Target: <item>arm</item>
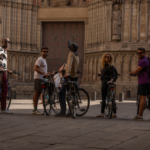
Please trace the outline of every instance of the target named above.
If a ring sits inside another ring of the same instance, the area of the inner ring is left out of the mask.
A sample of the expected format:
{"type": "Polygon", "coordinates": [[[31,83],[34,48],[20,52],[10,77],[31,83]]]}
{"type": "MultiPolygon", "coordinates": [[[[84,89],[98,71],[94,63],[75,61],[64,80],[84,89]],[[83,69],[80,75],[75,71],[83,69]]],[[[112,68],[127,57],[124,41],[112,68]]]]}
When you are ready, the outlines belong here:
{"type": "Polygon", "coordinates": [[[130,71],[130,75],[135,75],[139,73],[143,68],[139,66],[136,68],[137,69],[131,72],[130,71]]]}

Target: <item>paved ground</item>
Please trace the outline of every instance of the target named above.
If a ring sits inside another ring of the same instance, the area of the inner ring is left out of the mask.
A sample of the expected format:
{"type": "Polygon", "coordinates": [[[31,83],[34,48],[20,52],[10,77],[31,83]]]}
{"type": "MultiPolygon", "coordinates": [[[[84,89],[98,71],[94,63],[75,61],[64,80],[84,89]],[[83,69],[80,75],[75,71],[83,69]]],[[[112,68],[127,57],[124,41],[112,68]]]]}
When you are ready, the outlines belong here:
{"type": "MultiPolygon", "coordinates": [[[[32,109],[32,102],[29,100],[13,100],[13,104],[11,105],[10,110],[15,114],[9,115],[0,114],[0,149],[17,150],[74,150],[93,150],[97,149],[106,150],[110,149],[111,150],[150,150],[150,121],[147,120],[150,119],[150,113],[147,109],[144,113],[144,121],[133,121],[132,118],[134,117],[136,109],[135,102],[133,101],[126,101],[122,103],[118,103],[118,118],[116,119],[96,118],[100,110],[99,101],[90,102],[92,103],[88,112],[85,116],[78,118],[74,119],[70,118],[55,118],[53,114],[49,117],[45,116],[35,116],[31,115],[32,109]]],[[[42,104],[40,107],[42,112],[42,104]]]]}

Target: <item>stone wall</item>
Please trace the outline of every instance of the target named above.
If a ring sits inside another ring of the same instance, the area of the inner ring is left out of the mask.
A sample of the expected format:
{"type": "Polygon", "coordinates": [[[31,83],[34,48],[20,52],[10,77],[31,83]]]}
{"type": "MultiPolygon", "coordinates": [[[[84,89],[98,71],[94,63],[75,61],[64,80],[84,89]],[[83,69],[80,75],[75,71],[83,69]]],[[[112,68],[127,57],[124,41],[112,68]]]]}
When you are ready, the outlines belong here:
{"type": "Polygon", "coordinates": [[[85,59],[84,63],[84,67],[83,86],[88,86],[89,91],[96,91],[100,94],[100,85],[101,83],[99,77],[97,77],[97,74],[100,70],[100,64],[101,58],[104,53],[111,53],[114,58],[114,65],[118,71],[121,75],[116,82],[117,86],[117,98],[120,92],[124,92],[126,97],[126,91],[129,90],[131,91],[131,97],[134,98],[136,97],[137,85],[137,77],[129,77],[129,72],[137,67],[138,59],[136,55],[136,51],[138,47],[144,47],[148,56],[150,55],[150,5],[149,0],[123,0],[117,1],[115,0],[111,1],[95,0],[91,0],[89,6],[89,18],[86,23],[85,30],[85,50],[84,55],[85,59]]]}
{"type": "MultiPolygon", "coordinates": [[[[18,71],[20,74],[20,76],[12,76],[13,87],[12,87],[16,92],[20,92],[25,91],[23,88],[24,88],[24,82],[28,87],[27,83],[31,84],[33,90],[33,67],[37,58],[38,58],[41,47],[42,38],[41,29],[41,22],[38,22],[37,18],[38,10],[38,1],[32,0],[0,0],[0,44],[2,41],[2,39],[7,37],[9,38],[11,42],[10,46],[8,50],[8,69],[18,71]],[[21,87],[16,90],[16,88],[17,84],[21,87]]],[[[27,88],[26,87],[26,91],[31,91],[27,88]]],[[[27,92],[26,95],[28,95],[27,92]]]]}

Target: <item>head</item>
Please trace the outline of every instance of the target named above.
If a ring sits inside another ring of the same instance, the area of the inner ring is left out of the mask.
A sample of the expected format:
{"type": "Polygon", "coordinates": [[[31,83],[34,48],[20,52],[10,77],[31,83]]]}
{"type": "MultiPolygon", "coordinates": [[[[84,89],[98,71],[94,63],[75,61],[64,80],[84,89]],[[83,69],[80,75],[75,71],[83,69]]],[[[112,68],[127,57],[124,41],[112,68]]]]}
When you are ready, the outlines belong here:
{"type": "Polygon", "coordinates": [[[138,48],[137,51],[138,58],[141,59],[145,56],[145,49],[143,48],[138,48]]]}
{"type": "Polygon", "coordinates": [[[105,64],[107,64],[112,65],[113,59],[112,55],[107,53],[103,55],[101,61],[101,68],[102,70],[105,66],[105,64]]]}
{"type": "Polygon", "coordinates": [[[118,10],[119,8],[118,4],[115,5],[115,10],[118,10]]]}
{"type": "Polygon", "coordinates": [[[7,49],[10,43],[10,42],[9,38],[4,38],[2,41],[2,47],[5,49],[7,49]]]}
{"type": "Polygon", "coordinates": [[[41,54],[43,58],[46,58],[48,55],[48,48],[47,47],[43,47],[41,50],[41,54]]]}

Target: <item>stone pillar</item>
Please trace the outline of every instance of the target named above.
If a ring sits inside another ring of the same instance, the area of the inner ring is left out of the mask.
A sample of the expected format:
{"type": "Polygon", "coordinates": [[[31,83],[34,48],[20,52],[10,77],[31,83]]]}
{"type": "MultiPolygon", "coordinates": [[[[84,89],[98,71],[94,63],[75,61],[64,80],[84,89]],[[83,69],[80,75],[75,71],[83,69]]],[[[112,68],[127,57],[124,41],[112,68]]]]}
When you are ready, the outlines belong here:
{"type": "Polygon", "coordinates": [[[3,8],[2,1],[0,0],[0,44],[2,42],[3,34],[3,20],[4,22],[3,15],[4,11],[3,8]]]}
{"type": "Polygon", "coordinates": [[[23,56],[23,65],[22,63],[23,69],[23,79],[22,77],[24,83],[25,81],[25,56],[23,56]]]}
{"type": "Polygon", "coordinates": [[[39,21],[37,23],[37,50],[39,53],[42,47],[42,23],[43,22],[39,21]]]}
{"type": "MultiPolygon", "coordinates": [[[[7,17],[7,21],[6,24],[3,25],[7,27],[3,30],[6,30],[6,35],[5,36],[9,38],[11,40],[12,39],[11,34],[11,26],[12,12],[12,2],[8,1],[10,2],[7,2],[7,15],[2,17],[7,17]]],[[[11,49],[11,43],[9,48],[11,49]]]]}
{"type": "Polygon", "coordinates": [[[140,7],[141,3],[141,0],[138,0],[137,7],[137,42],[141,41],[140,40],[140,19],[141,9],[141,5],[140,7]]]}
{"type": "Polygon", "coordinates": [[[146,2],[146,43],[148,41],[149,29],[149,11],[150,13],[149,8],[150,1],[148,0],[146,2]]]}
{"type": "Polygon", "coordinates": [[[93,59],[93,81],[96,81],[97,75],[97,62],[96,55],[93,59]]]}
{"type": "Polygon", "coordinates": [[[85,76],[85,81],[88,81],[89,68],[89,58],[87,56],[85,59],[86,64],[85,67],[85,71],[84,78],[85,76]]]}
{"type": "Polygon", "coordinates": [[[31,51],[31,27],[32,13],[32,8],[33,6],[32,5],[28,5],[27,7],[28,13],[28,18],[26,19],[28,19],[27,23],[28,21],[27,28],[27,47],[28,51],[31,51]]]}
{"type": "MultiPolygon", "coordinates": [[[[16,53],[16,69],[15,69],[17,73],[18,71],[18,59],[19,61],[18,56],[16,53]]],[[[18,75],[15,76],[17,77],[15,77],[18,82],[19,77],[18,79],[18,75]]]]}
{"type": "Polygon", "coordinates": [[[21,29],[22,25],[21,27],[22,17],[22,4],[20,3],[18,3],[17,16],[17,50],[19,50],[20,52],[21,48],[21,37],[22,39],[21,34],[21,29]]]}

